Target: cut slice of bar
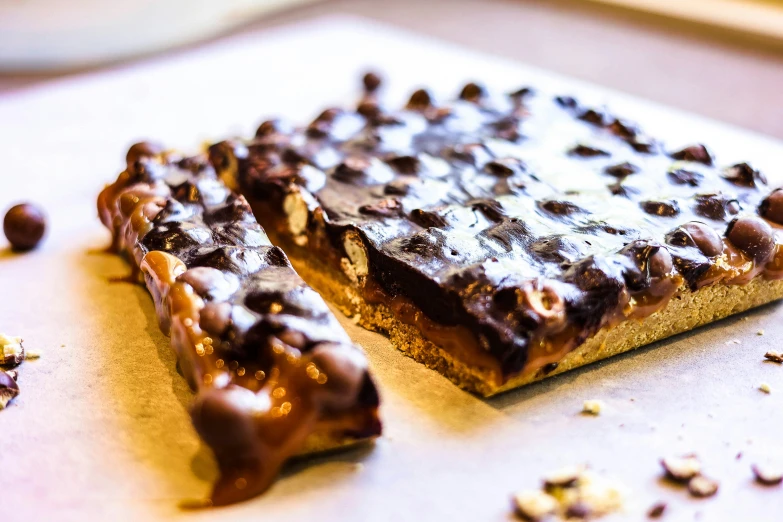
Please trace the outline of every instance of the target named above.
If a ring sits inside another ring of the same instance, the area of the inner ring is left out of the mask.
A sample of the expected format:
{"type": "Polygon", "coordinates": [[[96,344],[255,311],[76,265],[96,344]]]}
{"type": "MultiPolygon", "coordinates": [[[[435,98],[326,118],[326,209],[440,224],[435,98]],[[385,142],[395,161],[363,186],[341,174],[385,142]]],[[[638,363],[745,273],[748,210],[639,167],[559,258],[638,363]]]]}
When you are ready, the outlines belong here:
{"type": "Polygon", "coordinates": [[[205,157],[180,158],[146,142],[130,148],[125,172],[99,195],[98,208],[102,222],[112,231],[114,250],[127,256],[133,267],[135,280],[141,272],[154,299],[161,330],[170,335],[181,372],[197,394],[191,412],[195,429],[214,452],[221,472],[211,498],[213,505],[229,504],[264,492],[273,481],[283,463],[294,455],[326,450],[379,436],[382,427],[377,416],[378,396],[362,352],[353,345],[320,296],[303,282],[280,249],[271,245],[244,198],[233,193],[219,181],[205,157]]]}
{"type": "Polygon", "coordinates": [[[404,110],[388,112],[379,104],[377,76],[365,76],[365,93],[356,110],[327,109],[305,128],[295,129],[277,120],[263,122],[253,139],[224,141],[211,147],[209,156],[221,175],[245,195],[275,242],[284,248],[305,280],[366,327],[387,333],[398,348],[472,392],[490,395],[635,348],[738,312],[783,297],[783,191],[768,192],[766,177],[745,163],[721,168],[702,144],[673,150],[643,133],[637,125],[568,97],[538,94],[528,87],[494,100],[480,84],[466,84],[455,102],[438,105],[427,89],[414,92],[404,110]]]}

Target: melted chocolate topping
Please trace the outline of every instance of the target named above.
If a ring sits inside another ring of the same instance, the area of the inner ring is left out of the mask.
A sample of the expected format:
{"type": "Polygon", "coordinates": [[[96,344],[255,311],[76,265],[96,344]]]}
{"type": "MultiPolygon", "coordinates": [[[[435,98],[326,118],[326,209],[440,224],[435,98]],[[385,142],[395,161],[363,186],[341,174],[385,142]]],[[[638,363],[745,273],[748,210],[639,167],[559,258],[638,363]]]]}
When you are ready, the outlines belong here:
{"type": "Polygon", "coordinates": [[[743,283],[763,271],[768,278],[782,276],[758,263],[780,251],[780,236],[770,228],[743,221],[735,223],[723,249],[726,227],[738,213],[755,213],[760,203],[762,215],[780,223],[777,194],[765,200],[767,178],[745,163],[721,171],[705,145],[691,145],[667,154],[660,142],[643,134],[636,124],[616,117],[603,108],[586,107],[573,97],[547,97],[525,88],[501,100],[491,98],[484,87],[469,83],[452,103],[438,106],[427,89],[416,90],[403,110],[365,115],[349,111],[335,112],[328,129],[317,135],[307,131],[323,119],[323,114],[307,128],[246,141],[247,158],[238,158],[238,172],[231,172],[250,201],[274,210],[261,219],[298,245],[308,244],[325,258],[351,257],[345,246],[346,231],[359,238],[368,259],[368,277],[390,297],[400,296],[413,302],[428,318],[443,326],[460,325],[471,329],[480,348],[498,361],[503,378],[552,363],[533,348],[550,341],[573,348],[600,329],[630,317],[643,317],[663,307],[676,292],[716,282],[743,283]],[[305,200],[307,212],[298,229],[289,227],[290,209],[283,204],[292,194],[305,200]],[[291,152],[304,159],[294,167],[283,169],[282,156],[291,152]]]}
{"type": "MultiPolygon", "coordinates": [[[[126,253],[145,274],[148,288],[153,295],[162,329],[170,334],[182,373],[197,395],[191,410],[195,428],[215,453],[222,474],[212,493],[213,505],[232,503],[266,491],[285,460],[307,448],[309,436],[321,437],[314,445],[337,445],[378,435],[381,427],[376,414],[378,396],[362,352],[353,345],[320,296],[301,280],[280,248],[272,246],[244,198],[230,191],[219,179],[205,157],[176,158],[149,144],[136,144],[128,152],[128,169],[100,195],[98,204],[102,222],[113,231],[115,248],[126,253]]],[[[262,126],[259,135],[273,134],[277,126],[262,126]]]]}

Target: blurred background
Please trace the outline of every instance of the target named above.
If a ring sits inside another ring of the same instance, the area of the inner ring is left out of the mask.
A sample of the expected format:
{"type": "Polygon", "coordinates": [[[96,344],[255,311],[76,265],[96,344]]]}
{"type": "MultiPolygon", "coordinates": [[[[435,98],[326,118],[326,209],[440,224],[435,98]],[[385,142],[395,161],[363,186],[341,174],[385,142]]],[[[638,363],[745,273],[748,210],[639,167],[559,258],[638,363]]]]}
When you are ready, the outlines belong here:
{"type": "Polygon", "coordinates": [[[300,21],[330,15],[362,16],[583,79],[781,138],[783,135],[783,0],[138,0],[121,2],[104,0],[0,0],[0,94],[95,70],[111,68],[157,56],[207,48],[211,43],[234,34],[268,31],[300,21]]]}

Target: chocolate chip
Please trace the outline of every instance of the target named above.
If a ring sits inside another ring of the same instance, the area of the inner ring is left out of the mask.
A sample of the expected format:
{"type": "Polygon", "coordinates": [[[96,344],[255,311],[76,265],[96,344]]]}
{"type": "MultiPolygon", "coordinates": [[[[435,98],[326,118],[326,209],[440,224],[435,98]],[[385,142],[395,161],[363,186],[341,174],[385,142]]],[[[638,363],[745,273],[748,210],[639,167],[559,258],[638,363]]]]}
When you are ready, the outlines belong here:
{"type": "Polygon", "coordinates": [[[231,324],[231,316],[232,308],[231,304],[225,302],[213,303],[207,303],[201,311],[199,323],[202,328],[213,335],[218,336],[223,335],[231,324]]]}
{"type": "Polygon", "coordinates": [[[283,133],[287,134],[292,132],[293,128],[282,120],[278,119],[271,119],[260,124],[256,131],[255,136],[258,138],[263,138],[283,133]]]}
{"type": "Polygon", "coordinates": [[[643,201],[639,203],[642,209],[649,214],[665,217],[671,217],[677,215],[679,212],[679,206],[675,200],[671,200],[669,201],[643,201]]]}
{"type": "Polygon", "coordinates": [[[609,125],[608,130],[614,134],[624,139],[629,140],[633,139],[639,132],[638,127],[634,123],[624,120],[616,119],[609,125]]]}
{"type": "Polygon", "coordinates": [[[767,183],[766,177],[746,163],[740,163],[728,168],[724,173],[724,178],[734,184],[740,186],[757,188],[760,185],[766,185],[767,183]]]}
{"type": "Polygon", "coordinates": [[[444,228],[448,226],[447,221],[438,213],[421,209],[414,209],[411,213],[411,219],[417,224],[425,228],[444,228]]]}
{"type": "Polygon", "coordinates": [[[777,485],[783,482],[783,469],[765,465],[753,464],[751,468],[757,482],[765,486],[777,485]]]}
{"type": "Polygon", "coordinates": [[[609,156],[610,153],[601,149],[600,149],[580,144],[574,147],[568,151],[569,156],[570,155],[582,157],[588,157],[609,156]]]}
{"type": "Polygon", "coordinates": [[[604,171],[606,173],[617,178],[622,179],[639,171],[639,168],[628,162],[623,163],[607,167],[604,171]]]}
{"type": "Polygon", "coordinates": [[[508,94],[509,97],[515,100],[520,100],[535,94],[534,88],[527,87],[523,87],[519,89],[508,94]]]}
{"type": "Polygon", "coordinates": [[[364,175],[370,165],[370,163],[368,159],[361,157],[348,157],[341,163],[336,166],[332,175],[336,179],[346,182],[351,182],[364,175]]]}
{"type": "Polygon", "coordinates": [[[497,177],[509,177],[521,171],[524,167],[521,161],[515,158],[500,158],[485,164],[483,169],[484,171],[497,177]]]}
{"type": "Polygon", "coordinates": [[[677,246],[688,246],[695,247],[708,257],[713,257],[723,253],[723,243],[721,238],[715,230],[707,225],[699,222],[694,221],[680,226],[671,233],[667,235],[667,243],[677,246]]]}
{"type": "Polygon", "coordinates": [[[478,143],[472,143],[470,144],[457,144],[444,148],[442,152],[443,157],[448,160],[465,162],[474,165],[476,165],[478,158],[487,158],[489,157],[483,145],[478,143]]]}
{"type": "Polygon", "coordinates": [[[683,169],[676,169],[668,172],[668,176],[672,183],[679,185],[684,185],[686,184],[692,187],[697,187],[704,178],[703,174],[696,172],[683,169]]]}
{"type": "Polygon", "coordinates": [[[704,145],[699,144],[697,145],[693,145],[672,153],[669,155],[674,159],[684,161],[698,162],[709,166],[713,166],[713,158],[711,154],[704,145]]]}
{"type": "Polygon", "coordinates": [[[411,190],[410,182],[406,180],[402,180],[398,179],[390,182],[384,187],[384,195],[399,195],[403,196],[408,194],[411,190]]]}
{"type": "Polygon", "coordinates": [[[376,101],[370,100],[362,100],[357,107],[357,112],[366,118],[372,120],[378,118],[381,113],[380,107],[376,101]]]}
{"type": "Polygon", "coordinates": [[[555,96],[555,102],[559,105],[564,108],[574,109],[578,106],[578,102],[574,97],[568,96],[555,96]]]}
{"type": "Polygon", "coordinates": [[[325,110],[307,127],[306,132],[309,137],[316,138],[323,138],[329,135],[335,120],[344,112],[338,108],[331,108],[325,110]]]}
{"type": "Polygon", "coordinates": [[[624,185],[619,181],[609,185],[607,187],[612,194],[616,196],[629,197],[640,192],[638,189],[624,185]]]}
{"type": "Polygon", "coordinates": [[[126,165],[130,170],[137,162],[146,158],[151,158],[161,154],[165,150],[162,145],[154,142],[145,141],[134,144],[130,147],[126,155],[126,165]]]}
{"type": "Polygon", "coordinates": [[[433,106],[433,98],[429,92],[425,89],[419,89],[412,94],[406,106],[407,109],[421,111],[429,108],[433,106]]]}
{"type": "Polygon", "coordinates": [[[416,156],[406,155],[395,155],[388,158],[384,161],[396,171],[401,174],[414,175],[420,170],[420,161],[416,156]]]}
{"type": "Polygon", "coordinates": [[[589,109],[579,114],[579,119],[594,125],[603,127],[609,125],[612,119],[606,112],[602,110],[589,109]]]}
{"type": "Polygon", "coordinates": [[[649,518],[660,518],[664,513],[668,505],[664,502],[658,502],[649,509],[647,514],[649,518]]]}
{"type": "Polygon", "coordinates": [[[4,409],[12,399],[19,395],[20,391],[15,379],[5,371],[0,370],[0,410],[4,409]]]}
{"type": "Polygon", "coordinates": [[[646,136],[638,135],[626,142],[637,152],[645,154],[652,154],[658,152],[659,144],[653,138],[646,136]]]}
{"type": "Polygon", "coordinates": [[[775,242],[772,228],[761,218],[748,216],[746,217],[736,218],[729,223],[725,233],[727,238],[732,244],[746,255],[758,263],[765,263],[772,255],[775,249],[775,242]]]}
{"type": "Polygon", "coordinates": [[[641,291],[649,288],[652,278],[659,278],[671,273],[673,266],[673,258],[666,247],[641,240],[636,240],[624,247],[620,253],[630,258],[633,262],[635,269],[629,268],[624,274],[627,286],[633,291],[641,291]]]}
{"type": "Polygon", "coordinates": [[[682,457],[672,457],[661,459],[660,463],[664,469],[668,478],[678,482],[687,482],[700,475],[701,471],[701,465],[699,461],[695,456],[690,455],[682,457]]]}
{"type": "Polygon", "coordinates": [[[541,208],[553,214],[560,215],[570,215],[576,213],[582,213],[585,211],[578,206],[570,202],[564,201],[549,200],[538,203],[541,208]]]}
{"type": "Polygon", "coordinates": [[[365,92],[371,93],[375,92],[380,86],[382,82],[381,77],[375,73],[369,72],[363,76],[362,81],[365,92]]]}
{"type": "Polygon", "coordinates": [[[479,101],[486,96],[486,89],[482,86],[476,83],[471,82],[465,85],[460,93],[459,98],[463,100],[475,103],[481,102],[479,101]]]}
{"type": "Polygon", "coordinates": [[[3,225],[3,229],[6,236],[13,249],[20,251],[25,251],[30,250],[36,247],[44,236],[46,229],[46,217],[42,209],[36,205],[31,203],[23,203],[16,205],[9,209],[4,218],[3,225]]]}
{"type": "Polygon", "coordinates": [[[737,214],[740,210],[739,201],[726,195],[718,193],[719,194],[700,194],[695,197],[696,203],[695,208],[695,212],[700,215],[715,220],[724,220],[727,216],[737,214]]]}
{"type": "Polygon", "coordinates": [[[761,203],[758,208],[758,211],[761,216],[779,225],[783,225],[783,189],[779,188],[769,194],[761,203]]]}
{"type": "Polygon", "coordinates": [[[387,217],[401,216],[402,212],[402,206],[398,200],[390,198],[388,199],[383,199],[371,204],[364,205],[359,208],[359,212],[363,214],[387,217]]]}
{"type": "Polygon", "coordinates": [[[716,494],[719,488],[719,483],[716,481],[702,475],[697,475],[690,479],[688,483],[688,490],[692,496],[699,498],[711,497],[716,494]]]}

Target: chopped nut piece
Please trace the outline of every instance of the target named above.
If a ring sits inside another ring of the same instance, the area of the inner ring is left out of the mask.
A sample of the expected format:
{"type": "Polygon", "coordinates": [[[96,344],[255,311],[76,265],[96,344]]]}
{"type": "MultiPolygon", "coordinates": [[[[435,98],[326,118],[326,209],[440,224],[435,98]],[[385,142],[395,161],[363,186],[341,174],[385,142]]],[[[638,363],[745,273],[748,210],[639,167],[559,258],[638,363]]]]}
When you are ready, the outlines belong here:
{"type": "Polygon", "coordinates": [[[603,402],[599,400],[585,400],[583,406],[582,412],[593,415],[599,415],[604,406],[603,402]]]}
{"type": "Polygon", "coordinates": [[[759,390],[763,392],[768,394],[772,391],[770,386],[768,383],[764,382],[762,382],[759,386],[759,390]]]}
{"type": "Polygon", "coordinates": [[[761,329],[757,331],[757,335],[762,336],[763,336],[765,332],[763,331],[765,330],[761,329]]]}
{"type": "Polygon", "coordinates": [[[548,491],[554,488],[567,488],[575,486],[581,475],[584,470],[577,467],[566,467],[549,474],[544,477],[544,488],[548,491]]]}
{"type": "Polygon", "coordinates": [[[666,510],[667,504],[664,502],[658,502],[649,509],[648,514],[648,518],[660,518],[666,510]]]}
{"type": "Polygon", "coordinates": [[[673,480],[680,482],[685,482],[690,480],[701,473],[701,464],[695,456],[687,456],[683,457],[672,457],[661,459],[661,463],[668,477],[673,480]]]}
{"type": "Polygon", "coordinates": [[[754,464],[751,467],[757,482],[764,485],[777,485],[783,482],[783,468],[754,464]]]}
{"type": "Polygon", "coordinates": [[[14,378],[6,372],[0,370],[0,410],[4,409],[11,400],[17,396],[20,392],[19,388],[14,378]]]}
{"type": "Polygon", "coordinates": [[[25,351],[22,344],[22,338],[20,337],[10,336],[0,333],[0,361],[0,365],[16,366],[22,362],[25,358],[25,351]]]}
{"type": "Polygon", "coordinates": [[[578,497],[578,501],[589,507],[591,517],[599,517],[620,509],[623,504],[623,494],[619,487],[604,477],[600,477],[589,472],[583,472],[578,481],[576,490],[578,497]]]}
{"type": "Polygon", "coordinates": [[[718,482],[702,475],[697,475],[690,479],[688,483],[688,490],[692,496],[702,498],[712,496],[717,493],[719,486],[718,482]]]}
{"type": "Polygon", "coordinates": [[[27,360],[31,360],[40,358],[41,356],[40,352],[36,350],[26,350],[24,355],[24,359],[27,360]]]}
{"type": "Polygon", "coordinates": [[[770,350],[766,352],[764,356],[767,360],[778,363],[783,363],[783,353],[781,353],[775,350],[770,350]]]}
{"type": "Polygon", "coordinates": [[[531,521],[538,521],[550,515],[554,514],[558,507],[558,503],[556,499],[547,493],[537,490],[523,491],[514,495],[514,500],[517,511],[524,519],[531,521]]]}

